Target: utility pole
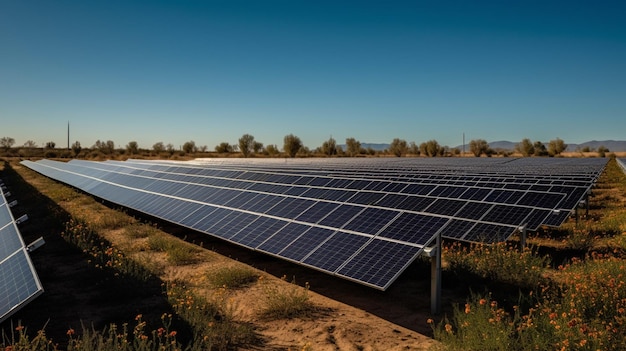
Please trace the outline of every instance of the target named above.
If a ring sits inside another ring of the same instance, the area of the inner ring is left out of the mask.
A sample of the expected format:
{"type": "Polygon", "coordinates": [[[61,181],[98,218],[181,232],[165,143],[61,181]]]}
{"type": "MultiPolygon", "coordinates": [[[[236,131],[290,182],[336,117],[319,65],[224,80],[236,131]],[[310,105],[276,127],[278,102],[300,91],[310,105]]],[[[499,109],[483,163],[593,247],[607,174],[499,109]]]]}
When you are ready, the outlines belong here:
{"type": "Polygon", "coordinates": [[[70,150],[70,123],[68,120],[67,131],[67,149],[70,150]]]}

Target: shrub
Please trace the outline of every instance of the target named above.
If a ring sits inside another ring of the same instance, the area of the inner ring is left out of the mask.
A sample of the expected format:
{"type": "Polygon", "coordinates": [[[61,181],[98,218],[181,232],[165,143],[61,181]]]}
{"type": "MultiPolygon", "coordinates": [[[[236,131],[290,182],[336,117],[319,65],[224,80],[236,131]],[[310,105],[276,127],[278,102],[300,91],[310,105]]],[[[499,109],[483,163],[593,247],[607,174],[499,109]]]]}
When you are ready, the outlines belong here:
{"type": "Polygon", "coordinates": [[[484,278],[525,287],[535,287],[544,281],[543,274],[550,261],[548,256],[539,257],[535,249],[527,248],[521,251],[511,244],[499,243],[491,245],[481,244],[472,244],[468,247],[456,242],[444,248],[443,257],[448,264],[448,269],[460,276],[470,273],[484,278]]]}
{"type": "Polygon", "coordinates": [[[216,287],[224,287],[232,289],[240,288],[248,285],[254,282],[258,279],[257,273],[253,270],[249,268],[241,266],[230,266],[228,267],[224,267],[208,274],[208,278],[212,285],[216,287]]]}
{"type": "MultiPolygon", "coordinates": [[[[264,284],[264,300],[259,313],[263,318],[272,319],[280,319],[306,316],[313,312],[314,306],[310,300],[308,295],[309,289],[309,285],[307,282],[304,287],[297,286],[294,278],[288,287],[283,287],[282,285],[276,284],[266,281],[261,277],[264,284]]],[[[286,282],[286,275],[281,278],[286,282]]]]}

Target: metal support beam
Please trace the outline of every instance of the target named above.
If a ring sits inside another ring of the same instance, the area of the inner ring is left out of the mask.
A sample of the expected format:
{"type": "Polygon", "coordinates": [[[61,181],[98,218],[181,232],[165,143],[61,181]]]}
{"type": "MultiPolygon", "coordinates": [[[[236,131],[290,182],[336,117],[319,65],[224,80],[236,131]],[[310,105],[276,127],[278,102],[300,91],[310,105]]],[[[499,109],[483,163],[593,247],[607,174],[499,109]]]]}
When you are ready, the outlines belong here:
{"type": "Polygon", "coordinates": [[[588,218],[589,214],[589,198],[590,194],[591,193],[587,192],[585,198],[585,217],[588,218]]]}
{"type": "Polygon", "coordinates": [[[525,224],[519,228],[520,234],[520,250],[524,250],[525,246],[526,248],[527,234],[527,224],[525,224]]]}
{"type": "Polygon", "coordinates": [[[442,252],[441,248],[442,244],[441,233],[436,235],[436,245],[434,249],[434,254],[431,258],[431,312],[433,315],[437,315],[441,313],[441,252],[442,252]]]}
{"type": "Polygon", "coordinates": [[[45,239],[44,241],[43,237],[40,237],[26,247],[26,248],[29,253],[34,251],[45,244],[45,239]]]}

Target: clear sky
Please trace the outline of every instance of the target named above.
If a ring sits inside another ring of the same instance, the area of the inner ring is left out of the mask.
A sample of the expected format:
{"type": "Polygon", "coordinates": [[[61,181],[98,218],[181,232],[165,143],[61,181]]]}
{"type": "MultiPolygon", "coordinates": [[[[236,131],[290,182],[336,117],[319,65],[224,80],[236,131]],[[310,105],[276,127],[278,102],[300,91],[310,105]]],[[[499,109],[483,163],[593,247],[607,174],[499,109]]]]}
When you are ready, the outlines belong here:
{"type": "Polygon", "coordinates": [[[30,139],[41,145],[50,140],[65,147],[68,120],[71,124],[71,139],[89,147],[97,140],[112,140],[121,147],[134,140],[144,149],[159,141],[179,146],[190,139],[211,149],[222,141],[236,144],[240,135],[251,133],[258,142],[282,146],[284,136],[293,133],[313,150],[332,135],[341,144],[350,136],[364,143],[388,143],[395,137],[419,143],[432,139],[452,147],[473,139],[521,141],[524,137],[545,142],[558,137],[571,144],[592,140],[626,140],[626,1],[369,1],[227,0],[223,1],[45,0],[0,0],[0,135],[15,138],[17,147],[30,139]]]}

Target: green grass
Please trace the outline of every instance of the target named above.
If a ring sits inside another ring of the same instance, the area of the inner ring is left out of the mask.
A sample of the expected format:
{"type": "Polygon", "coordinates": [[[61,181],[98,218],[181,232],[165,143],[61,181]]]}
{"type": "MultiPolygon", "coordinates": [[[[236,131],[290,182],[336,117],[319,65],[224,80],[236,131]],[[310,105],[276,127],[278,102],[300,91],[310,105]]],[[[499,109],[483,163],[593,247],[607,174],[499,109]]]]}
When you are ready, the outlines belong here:
{"type": "Polygon", "coordinates": [[[209,282],[215,287],[224,287],[230,289],[237,289],[245,287],[257,281],[259,277],[257,273],[252,269],[242,266],[236,265],[238,266],[229,266],[220,268],[207,274],[209,282]]]}
{"type": "Polygon", "coordinates": [[[198,256],[199,248],[191,244],[163,235],[153,235],[148,237],[148,247],[152,250],[160,252],[166,252],[168,263],[175,265],[184,265],[196,263],[198,260],[198,256]]]}

